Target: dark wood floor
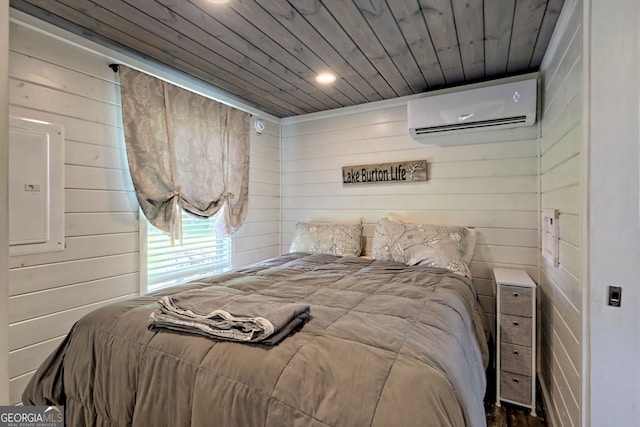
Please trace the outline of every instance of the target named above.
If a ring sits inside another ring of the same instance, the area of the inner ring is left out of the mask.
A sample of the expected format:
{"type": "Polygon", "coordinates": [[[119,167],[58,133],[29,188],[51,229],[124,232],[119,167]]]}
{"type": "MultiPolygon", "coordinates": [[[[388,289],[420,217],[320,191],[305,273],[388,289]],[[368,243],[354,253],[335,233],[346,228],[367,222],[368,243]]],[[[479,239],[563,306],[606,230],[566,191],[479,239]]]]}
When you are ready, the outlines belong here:
{"type": "Polygon", "coordinates": [[[487,411],[487,423],[488,427],[547,427],[544,410],[539,404],[536,413],[536,417],[530,416],[530,409],[525,409],[505,403],[503,403],[500,408],[494,406],[493,404],[487,411]]]}

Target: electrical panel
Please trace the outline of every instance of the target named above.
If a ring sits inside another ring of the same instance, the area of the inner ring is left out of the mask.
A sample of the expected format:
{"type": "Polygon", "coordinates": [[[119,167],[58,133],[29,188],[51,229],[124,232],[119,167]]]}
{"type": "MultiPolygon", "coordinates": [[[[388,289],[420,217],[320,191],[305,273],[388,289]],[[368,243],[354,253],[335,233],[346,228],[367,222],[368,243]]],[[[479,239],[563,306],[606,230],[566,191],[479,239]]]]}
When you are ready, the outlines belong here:
{"type": "Polygon", "coordinates": [[[9,239],[11,256],[64,250],[64,130],[62,126],[46,122],[10,116],[9,127],[9,239]]]}

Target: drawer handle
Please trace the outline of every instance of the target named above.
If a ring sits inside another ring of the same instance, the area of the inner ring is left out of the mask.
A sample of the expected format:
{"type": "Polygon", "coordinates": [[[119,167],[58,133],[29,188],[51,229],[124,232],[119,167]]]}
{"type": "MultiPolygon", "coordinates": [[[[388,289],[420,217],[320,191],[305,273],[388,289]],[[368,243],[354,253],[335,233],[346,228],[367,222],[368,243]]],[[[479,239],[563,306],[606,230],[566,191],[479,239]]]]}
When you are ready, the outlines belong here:
{"type": "Polygon", "coordinates": [[[519,384],[519,380],[517,378],[513,378],[512,381],[514,384],[519,384]]]}
{"type": "Polygon", "coordinates": [[[519,293],[515,292],[513,294],[514,299],[515,298],[519,298],[519,293]]]}
{"type": "Polygon", "coordinates": [[[519,322],[515,321],[513,323],[514,328],[515,327],[519,327],[519,322]]]}
{"type": "Polygon", "coordinates": [[[514,350],[513,353],[513,355],[517,357],[518,355],[519,357],[519,352],[516,350],[514,350]]]}

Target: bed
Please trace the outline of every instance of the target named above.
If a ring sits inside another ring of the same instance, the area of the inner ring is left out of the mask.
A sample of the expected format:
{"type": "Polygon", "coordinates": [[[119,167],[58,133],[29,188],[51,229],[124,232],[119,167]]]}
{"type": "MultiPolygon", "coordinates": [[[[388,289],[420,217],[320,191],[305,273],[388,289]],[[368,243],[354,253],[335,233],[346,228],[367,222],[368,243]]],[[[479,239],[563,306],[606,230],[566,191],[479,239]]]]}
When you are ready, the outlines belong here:
{"type": "Polygon", "coordinates": [[[25,405],[64,405],[67,426],[278,426],[486,426],[484,406],[488,352],[488,326],[471,279],[448,269],[385,259],[294,251],[245,267],[180,286],[98,309],[78,321],[58,348],[47,359],[32,378],[23,395],[25,405]],[[197,289],[226,291],[242,295],[257,295],[272,301],[303,302],[309,305],[311,317],[276,345],[234,342],[149,326],[149,316],[158,306],[158,298],[197,289]]]}

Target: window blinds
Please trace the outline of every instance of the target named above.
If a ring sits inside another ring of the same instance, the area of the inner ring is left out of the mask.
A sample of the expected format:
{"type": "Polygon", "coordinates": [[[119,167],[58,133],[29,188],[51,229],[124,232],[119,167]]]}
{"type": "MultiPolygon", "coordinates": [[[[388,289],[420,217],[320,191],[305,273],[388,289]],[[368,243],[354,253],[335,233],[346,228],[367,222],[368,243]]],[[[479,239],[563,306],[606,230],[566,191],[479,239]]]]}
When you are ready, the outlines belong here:
{"type": "Polygon", "coordinates": [[[183,245],[171,246],[169,235],[148,223],[147,243],[148,249],[147,261],[148,265],[148,292],[180,284],[212,274],[226,271],[230,269],[230,238],[216,234],[214,226],[214,218],[201,219],[182,212],[183,245]]]}

